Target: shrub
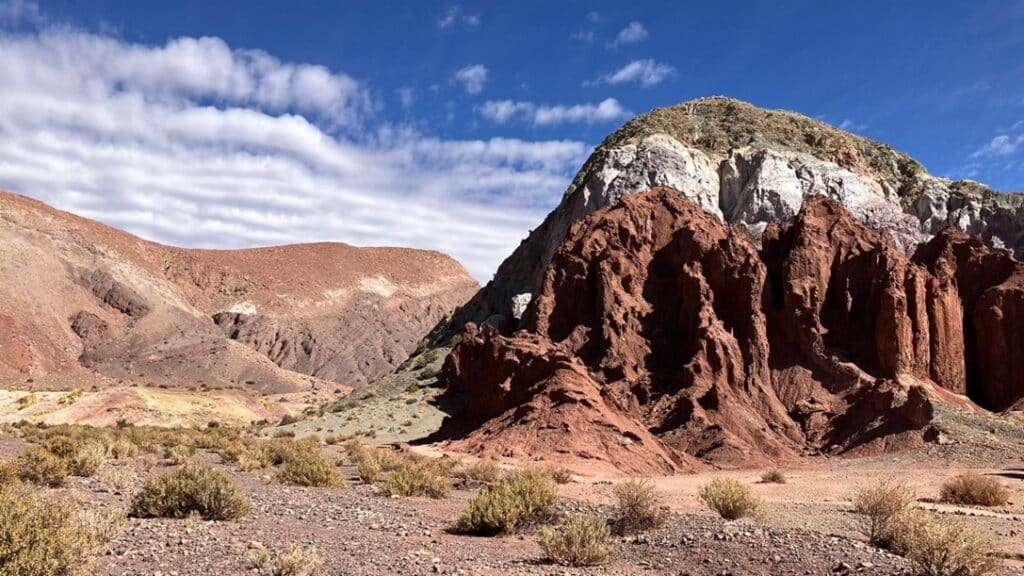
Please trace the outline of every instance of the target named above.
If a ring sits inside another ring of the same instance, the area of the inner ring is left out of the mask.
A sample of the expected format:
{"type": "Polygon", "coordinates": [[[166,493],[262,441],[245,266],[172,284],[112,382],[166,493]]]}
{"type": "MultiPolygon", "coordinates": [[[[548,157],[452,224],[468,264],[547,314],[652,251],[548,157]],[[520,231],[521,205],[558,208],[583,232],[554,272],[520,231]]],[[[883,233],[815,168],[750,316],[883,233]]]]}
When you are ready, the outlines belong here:
{"type": "Polygon", "coordinates": [[[489,483],[493,483],[499,479],[501,475],[501,469],[493,460],[479,460],[467,465],[461,465],[452,472],[456,477],[471,480],[489,483]]]}
{"type": "Polygon", "coordinates": [[[150,478],[141,491],[132,500],[129,512],[132,517],[161,517],[182,518],[195,513],[207,520],[230,520],[247,515],[252,510],[248,499],[229,475],[208,465],[187,465],[168,473],[150,478]]]}
{"type": "Polygon", "coordinates": [[[572,481],[572,472],[568,469],[564,467],[552,466],[547,466],[541,469],[543,474],[544,474],[557,484],[567,484],[572,481]]]}
{"type": "Polygon", "coordinates": [[[948,480],[941,486],[939,499],[943,502],[965,505],[992,506],[1002,506],[1008,503],[1010,495],[1009,490],[995,478],[983,476],[970,472],[955,477],[948,480]]]}
{"type": "Polygon", "coordinates": [[[907,508],[890,519],[888,528],[893,551],[905,556],[922,576],[983,576],[994,572],[1000,563],[996,558],[997,548],[991,540],[960,522],[947,519],[941,519],[920,509],[907,508]]]}
{"type": "Polygon", "coordinates": [[[313,576],[320,573],[320,570],[324,563],[324,559],[314,547],[306,548],[293,544],[287,554],[282,555],[265,551],[261,551],[253,555],[250,560],[252,567],[256,569],[261,576],[313,576]]]}
{"type": "Polygon", "coordinates": [[[117,439],[107,445],[107,451],[109,456],[118,460],[125,460],[133,458],[139,453],[139,446],[129,440],[123,439],[117,439]]]}
{"type": "Polygon", "coordinates": [[[763,473],[761,477],[761,482],[764,483],[784,484],[787,482],[787,478],[784,472],[778,468],[774,468],[763,473]]]}
{"type": "Polygon", "coordinates": [[[108,492],[118,494],[123,493],[133,485],[136,476],[133,470],[126,466],[111,466],[105,468],[99,472],[98,477],[99,481],[108,492]]]}
{"type": "Polygon", "coordinates": [[[433,498],[442,498],[447,495],[451,487],[449,479],[438,473],[437,468],[429,463],[406,463],[390,473],[388,477],[381,486],[382,491],[389,496],[425,496],[433,498]]]}
{"type": "Polygon", "coordinates": [[[605,520],[593,515],[573,515],[557,528],[545,528],[541,531],[538,542],[549,559],[559,564],[576,567],[601,565],[607,563],[618,550],[618,546],[612,537],[608,524],[605,520]]]}
{"type": "Polygon", "coordinates": [[[90,477],[96,473],[99,469],[107,460],[106,448],[103,445],[96,442],[89,441],[82,444],[80,448],[72,457],[69,463],[72,475],[83,477],[90,477]]]}
{"type": "Polygon", "coordinates": [[[899,514],[907,510],[912,504],[914,500],[913,491],[903,484],[881,481],[857,493],[853,501],[854,512],[861,516],[860,520],[861,530],[873,545],[887,547],[891,545],[890,522],[899,514]]]}
{"type": "Polygon", "coordinates": [[[723,518],[730,520],[734,520],[745,517],[760,517],[763,513],[763,502],[748,486],[735,479],[722,477],[714,479],[699,489],[698,496],[708,507],[715,511],[723,518]]]}
{"type": "Polygon", "coordinates": [[[122,524],[123,513],[88,513],[77,511],[70,502],[59,500],[40,500],[32,493],[32,489],[19,483],[0,485],[0,572],[6,576],[37,576],[41,575],[86,576],[92,573],[98,557],[122,524]]]}
{"type": "Polygon", "coordinates": [[[612,526],[615,533],[621,535],[633,534],[659,527],[664,523],[664,515],[661,509],[661,498],[648,480],[628,480],[614,486],[614,493],[616,501],[613,507],[613,519],[612,526]]]}
{"type": "Polygon", "coordinates": [[[0,487],[21,481],[20,479],[17,468],[13,463],[7,462],[0,462],[0,487]]]}
{"type": "Polygon", "coordinates": [[[489,535],[513,532],[525,523],[541,520],[550,515],[556,501],[557,493],[553,481],[536,471],[530,470],[521,470],[509,477],[486,487],[477,494],[470,502],[467,509],[458,520],[456,528],[462,532],[489,535]]]}
{"type": "Polygon", "coordinates": [[[196,452],[195,447],[182,444],[167,447],[164,452],[164,458],[170,463],[174,465],[181,465],[187,463],[196,452]]]}
{"type": "Polygon", "coordinates": [[[40,486],[53,487],[63,486],[67,480],[69,472],[66,462],[43,447],[34,447],[27,450],[18,455],[15,461],[15,465],[18,471],[18,475],[21,480],[40,486]]]}
{"type": "Polygon", "coordinates": [[[371,484],[377,481],[382,471],[379,461],[375,458],[363,458],[358,461],[356,468],[357,474],[362,482],[366,484],[371,484]]]}
{"type": "Polygon", "coordinates": [[[314,486],[318,487],[335,486],[341,484],[341,478],[336,469],[332,465],[317,454],[306,454],[299,457],[294,457],[286,461],[277,475],[277,479],[284,482],[305,486],[314,486]]]}

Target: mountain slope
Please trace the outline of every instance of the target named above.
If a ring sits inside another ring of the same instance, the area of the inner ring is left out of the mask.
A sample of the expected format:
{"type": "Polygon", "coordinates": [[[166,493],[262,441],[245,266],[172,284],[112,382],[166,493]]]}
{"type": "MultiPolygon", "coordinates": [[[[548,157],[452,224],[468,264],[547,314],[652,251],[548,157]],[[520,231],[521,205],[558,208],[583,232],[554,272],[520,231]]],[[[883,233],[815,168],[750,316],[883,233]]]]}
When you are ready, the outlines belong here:
{"type": "Polygon", "coordinates": [[[410,249],[357,248],[341,244],[315,244],[241,250],[190,250],[158,245],[14,194],[0,193],[0,327],[0,381],[9,386],[61,389],[130,385],[211,389],[239,387],[271,394],[318,390],[321,394],[362,384],[402,363],[426,331],[478,287],[460,264],[440,253],[410,249]]]}
{"type": "Polygon", "coordinates": [[[456,312],[452,321],[434,331],[433,340],[441,343],[460,331],[466,321],[515,324],[533,295],[540,289],[544,271],[572,223],[600,208],[615,205],[623,195],[644,191],[658,185],[675,187],[729,224],[745,224],[758,234],[771,222],[790,220],[797,212],[805,197],[820,194],[835,198],[873,229],[887,231],[904,249],[911,249],[949,224],[982,237],[988,244],[1011,247],[1019,257],[1024,249],[1024,196],[999,193],[973,181],[953,181],[932,177],[919,162],[889,146],[845,131],[795,112],[762,109],[727,97],[711,97],[654,110],[631,120],[601,144],[582,167],[556,208],[500,266],[493,280],[456,312]]]}

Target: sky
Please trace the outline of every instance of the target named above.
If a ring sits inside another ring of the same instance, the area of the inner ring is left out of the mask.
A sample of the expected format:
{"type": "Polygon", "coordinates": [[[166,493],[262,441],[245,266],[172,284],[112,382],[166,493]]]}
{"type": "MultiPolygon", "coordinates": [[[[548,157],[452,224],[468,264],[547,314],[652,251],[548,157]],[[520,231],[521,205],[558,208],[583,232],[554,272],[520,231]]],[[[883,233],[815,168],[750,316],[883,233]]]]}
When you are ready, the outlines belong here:
{"type": "Polygon", "coordinates": [[[1024,0],[822,2],[818,1],[646,2],[530,1],[500,2],[306,2],[177,0],[173,2],[0,0],[0,186],[157,241],[186,247],[231,248],[315,241],[339,241],[361,246],[402,246],[440,250],[455,257],[482,283],[553,207],[594,146],[634,115],[701,96],[728,95],[766,107],[798,111],[889,144],[918,158],[936,175],[980,180],[1002,190],[1024,190],[1024,0]]]}

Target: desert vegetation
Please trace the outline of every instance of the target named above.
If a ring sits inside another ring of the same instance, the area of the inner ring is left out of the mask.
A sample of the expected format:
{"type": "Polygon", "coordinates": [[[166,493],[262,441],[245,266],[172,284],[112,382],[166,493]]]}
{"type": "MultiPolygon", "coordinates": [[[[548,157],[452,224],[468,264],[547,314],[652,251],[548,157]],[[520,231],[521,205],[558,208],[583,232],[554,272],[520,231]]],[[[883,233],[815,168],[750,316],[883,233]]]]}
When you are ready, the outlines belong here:
{"type": "Polygon", "coordinates": [[[659,527],[664,523],[665,514],[661,508],[662,499],[649,480],[640,480],[627,480],[618,484],[614,488],[614,495],[615,499],[612,509],[612,528],[617,535],[626,535],[633,534],[659,527]]]}
{"type": "Polygon", "coordinates": [[[618,544],[613,537],[608,524],[604,519],[593,515],[577,514],[569,517],[559,525],[554,527],[544,527],[539,534],[538,542],[548,558],[555,563],[576,567],[601,565],[611,560],[618,549],[618,544]]]}
{"type": "Polygon", "coordinates": [[[131,516],[140,518],[155,517],[184,518],[194,514],[205,520],[232,520],[247,515],[251,509],[248,497],[238,488],[231,476],[208,465],[189,465],[149,479],[141,491],[132,499],[129,512],[131,516]]]}
{"type": "Polygon", "coordinates": [[[757,518],[764,516],[764,508],[763,501],[754,493],[750,487],[735,479],[724,477],[714,479],[699,489],[698,498],[711,509],[727,520],[734,520],[746,517],[757,518]]]}
{"type": "Polygon", "coordinates": [[[1009,490],[996,478],[985,476],[970,472],[955,476],[944,482],[940,489],[939,499],[943,502],[964,505],[971,505],[991,507],[1005,505],[1009,500],[1009,490]]]}
{"type": "Polygon", "coordinates": [[[456,527],[459,531],[472,534],[489,535],[514,532],[526,524],[538,522],[550,516],[554,507],[557,495],[555,484],[550,478],[534,470],[521,470],[513,473],[508,477],[484,488],[470,501],[468,506],[458,520],[456,527]]]}

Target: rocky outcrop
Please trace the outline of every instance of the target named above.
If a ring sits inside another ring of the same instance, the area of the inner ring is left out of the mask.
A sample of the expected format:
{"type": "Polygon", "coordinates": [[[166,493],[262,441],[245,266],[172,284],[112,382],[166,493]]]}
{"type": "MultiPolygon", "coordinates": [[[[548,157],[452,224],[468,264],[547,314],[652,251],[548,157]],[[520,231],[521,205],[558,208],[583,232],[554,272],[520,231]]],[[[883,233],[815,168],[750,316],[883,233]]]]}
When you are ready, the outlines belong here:
{"type": "Polygon", "coordinates": [[[86,287],[101,301],[115,310],[132,317],[142,317],[150,311],[150,306],[143,297],[134,290],[117,280],[107,270],[79,270],[79,282],[86,287]]]}
{"type": "Polygon", "coordinates": [[[986,353],[1018,355],[1020,315],[1024,305],[1015,259],[948,231],[923,246],[912,260],[888,235],[875,232],[831,195],[809,194],[791,223],[767,225],[759,244],[746,228],[730,228],[719,217],[674,189],[659,188],[630,196],[577,222],[552,258],[540,290],[525,312],[520,332],[502,334],[495,328],[470,326],[447,360],[441,379],[465,397],[465,411],[447,425],[457,449],[514,456],[529,455],[600,463],[628,473],[694,469],[706,462],[722,465],[751,465],[819,451],[880,451],[924,442],[938,436],[930,425],[935,401],[967,403],[953,394],[960,392],[995,410],[1024,397],[1024,373],[1013,361],[996,369],[975,370],[968,349],[986,340],[986,353]],[[971,286],[957,280],[957,274],[971,276],[971,286]],[[983,337],[974,326],[982,322],[989,328],[983,337]]]}
{"type": "Polygon", "coordinates": [[[837,200],[869,228],[890,236],[897,247],[908,253],[948,225],[980,236],[991,246],[1012,248],[1019,257],[1024,253],[1024,196],[998,193],[971,181],[956,182],[932,177],[914,159],[883,144],[839,130],[820,121],[790,112],[762,109],[728,98],[714,97],[663,108],[635,118],[599,146],[574,179],[558,206],[501,265],[492,281],[431,336],[436,341],[444,341],[459,333],[466,322],[489,323],[510,331],[519,325],[521,314],[514,308],[540,291],[544,272],[572,224],[593,211],[616,204],[625,196],[663,185],[672,187],[730,225],[745,225],[757,239],[770,223],[790,221],[808,198],[820,195],[837,200]]]}

